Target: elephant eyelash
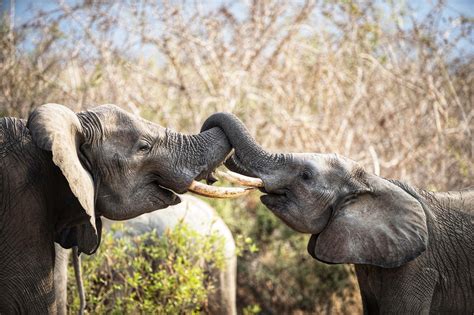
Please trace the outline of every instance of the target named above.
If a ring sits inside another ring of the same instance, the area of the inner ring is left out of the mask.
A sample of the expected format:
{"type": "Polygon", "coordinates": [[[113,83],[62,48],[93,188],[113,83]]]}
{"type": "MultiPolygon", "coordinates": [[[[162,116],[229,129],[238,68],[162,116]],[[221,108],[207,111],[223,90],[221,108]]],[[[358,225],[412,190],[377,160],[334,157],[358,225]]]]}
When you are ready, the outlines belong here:
{"type": "Polygon", "coordinates": [[[149,141],[145,139],[141,139],[138,145],[137,151],[144,153],[149,152],[152,148],[153,147],[150,141],[149,141]]]}
{"type": "Polygon", "coordinates": [[[300,177],[305,181],[309,180],[313,178],[313,173],[309,170],[305,169],[307,170],[305,170],[300,173],[300,177]]]}
{"type": "Polygon", "coordinates": [[[145,144],[141,146],[140,146],[138,150],[142,152],[148,152],[151,148],[149,145],[145,144]]]}
{"type": "Polygon", "coordinates": [[[303,180],[309,180],[311,177],[309,173],[307,172],[302,172],[300,176],[303,180]]]}
{"type": "Polygon", "coordinates": [[[341,206],[346,206],[350,204],[356,200],[357,199],[357,195],[352,195],[348,197],[343,201],[343,202],[341,206]]]}

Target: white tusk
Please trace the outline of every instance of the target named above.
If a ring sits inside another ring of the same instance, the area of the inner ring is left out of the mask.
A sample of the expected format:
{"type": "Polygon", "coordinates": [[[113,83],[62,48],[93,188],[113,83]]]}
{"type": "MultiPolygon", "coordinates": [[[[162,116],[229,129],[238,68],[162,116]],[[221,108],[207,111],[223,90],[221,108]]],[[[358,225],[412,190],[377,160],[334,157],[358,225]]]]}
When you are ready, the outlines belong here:
{"type": "Polygon", "coordinates": [[[222,172],[224,171],[216,171],[216,175],[232,183],[236,183],[244,186],[251,187],[264,187],[264,185],[263,181],[259,178],[250,177],[237,173],[230,171],[222,172]]]}
{"type": "Polygon", "coordinates": [[[249,187],[245,188],[237,187],[216,187],[208,185],[195,181],[193,181],[188,190],[199,195],[208,197],[217,198],[234,198],[242,196],[247,194],[251,191],[256,189],[255,188],[249,187]]]}

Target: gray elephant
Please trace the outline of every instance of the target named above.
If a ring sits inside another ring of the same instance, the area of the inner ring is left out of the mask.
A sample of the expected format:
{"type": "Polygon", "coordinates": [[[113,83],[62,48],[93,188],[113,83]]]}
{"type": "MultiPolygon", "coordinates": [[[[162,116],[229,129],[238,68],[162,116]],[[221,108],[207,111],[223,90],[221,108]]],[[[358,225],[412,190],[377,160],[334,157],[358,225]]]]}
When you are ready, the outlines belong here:
{"type": "MultiPolygon", "coordinates": [[[[216,281],[215,286],[215,290],[208,298],[209,314],[236,314],[236,285],[237,261],[234,240],[230,231],[225,223],[207,203],[193,196],[181,196],[182,200],[180,204],[158,211],[144,214],[123,223],[125,232],[120,231],[116,233],[116,237],[120,237],[136,236],[156,230],[159,235],[162,235],[166,229],[172,229],[180,222],[186,224],[204,237],[213,233],[224,239],[224,249],[225,267],[221,270],[216,270],[215,277],[216,281]]],[[[66,294],[68,254],[63,249],[56,252],[55,281],[55,286],[57,291],[58,301],[58,309],[60,314],[66,314],[66,304],[67,298],[66,294]]],[[[115,221],[104,219],[104,229],[108,230],[110,226],[115,221]]]]}
{"type": "Polygon", "coordinates": [[[29,117],[28,121],[7,117],[0,120],[0,313],[54,313],[56,309],[53,269],[55,257],[55,241],[65,248],[78,247],[79,252],[91,254],[99,247],[101,231],[101,216],[116,220],[130,219],[139,215],[179,203],[180,199],[175,193],[184,193],[191,187],[197,187],[194,180],[207,177],[208,173],[221,163],[230,151],[229,143],[221,130],[216,128],[197,135],[188,136],[176,133],[128,113],[113,105],[106,105],[76,114],[64,106],[53,104],[39,106],[29,117]]]}
{"type": "Polygon", "coordinates": [[[225,163],[230,169],[245,175],[260,178],[263,183],[261,200],[273,213],[296,231],[312,234],[308,246],[308,251],[314,258],[327,263],[354,263],[362,297],[364,314],[448,314],[474,314],[474,190],[443,193],[434,193],[416,189],[398,181],[385,179],[367,172],[352,160],[333,154],[272,154],[265,151],[253,140],[245,126],[234,115],[223,113],[212,115],[204,124],[202,130],[219,127],[223,129],[235,150],[235,155],[225,163]]]}

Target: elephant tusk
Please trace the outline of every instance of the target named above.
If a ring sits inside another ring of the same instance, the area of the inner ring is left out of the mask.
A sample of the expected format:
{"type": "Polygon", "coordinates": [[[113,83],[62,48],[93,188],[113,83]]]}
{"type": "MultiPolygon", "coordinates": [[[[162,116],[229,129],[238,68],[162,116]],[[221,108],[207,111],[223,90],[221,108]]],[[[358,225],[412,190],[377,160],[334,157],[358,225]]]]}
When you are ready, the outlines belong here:
{"type": "Polygon", "coordinates": [[[216,175],[232,183],[234,183],[242,185],[248,187],[264,187],[264,185],[263,181],[259,178],[250,177],[237,173],[230,171],[222,172],[224,171],[216,171],[216,175]]]}
{"type": "Polygon", "coordinates": [[[195,181],[193,181],[188,190],[196,194],[203,196],[215,198],[234,198],[242,196],[247,194],[256,188],[248,187],[244,188],[238,187],[216,187],[208,185],[195,181]]]}

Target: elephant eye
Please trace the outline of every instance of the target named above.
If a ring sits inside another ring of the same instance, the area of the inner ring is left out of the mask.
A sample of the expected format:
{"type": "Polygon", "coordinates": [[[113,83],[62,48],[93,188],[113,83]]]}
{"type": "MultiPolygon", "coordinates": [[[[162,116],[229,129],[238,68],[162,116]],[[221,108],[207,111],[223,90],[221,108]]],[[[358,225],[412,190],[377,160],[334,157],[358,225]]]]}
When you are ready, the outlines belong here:
{"type": "Polygon", "coordinates": [[[303,171],[300,175],[301,178],[306,181],[311,179],[312,177],[312,175],[310,171],[304,170],[306,171],[303,171]]]}
{"type": "Polygon", "coordinates": [[[143,140],[139,142],[138,147],[138,151],[144,153],[150,151],[151,147],[151,144],[149,142],[145,141],[143,141],[143,140]]]}

